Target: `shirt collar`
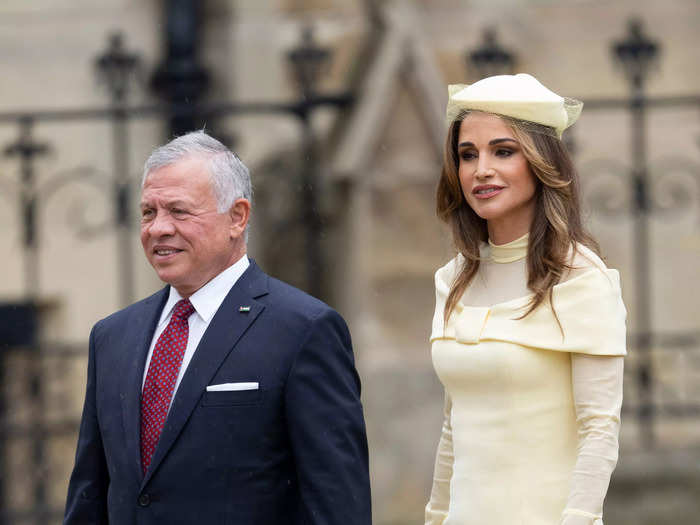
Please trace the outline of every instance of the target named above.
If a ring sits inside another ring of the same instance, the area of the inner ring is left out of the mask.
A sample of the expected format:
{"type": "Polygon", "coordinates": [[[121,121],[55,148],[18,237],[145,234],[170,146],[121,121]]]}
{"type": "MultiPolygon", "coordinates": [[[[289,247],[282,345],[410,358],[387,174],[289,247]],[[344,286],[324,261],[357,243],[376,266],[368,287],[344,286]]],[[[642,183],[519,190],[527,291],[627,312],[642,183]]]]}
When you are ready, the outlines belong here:
{"type": "MultiPolygon", "coordinates": [[[[240,259],[212,279],[189,297],[190,301],[194,307],[197,314],[208,324],[220,306],[228,293],[250,264],[248,257],[244,254],[240,259]]],[[[174,287],[170,286],[169,296],[164,306],[159,323],[160,325],[168,319],[175,305],[182,297],[174,287]]]]}

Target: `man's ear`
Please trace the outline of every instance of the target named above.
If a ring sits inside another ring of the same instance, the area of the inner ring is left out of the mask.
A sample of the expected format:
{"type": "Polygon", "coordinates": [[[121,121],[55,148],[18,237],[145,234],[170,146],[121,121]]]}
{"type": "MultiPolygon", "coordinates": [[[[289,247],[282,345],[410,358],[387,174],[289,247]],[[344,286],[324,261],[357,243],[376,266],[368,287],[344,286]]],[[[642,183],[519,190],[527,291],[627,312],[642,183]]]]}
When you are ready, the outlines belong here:
{"type": "Polygon", "coordinates": [[[243,237],[247,225],[250,217],[251,206],[250,201],[244,198],[240,198],[235,201],[229,210],[229,214],[231,218],[231,237],[234,238],[243,237]]]}

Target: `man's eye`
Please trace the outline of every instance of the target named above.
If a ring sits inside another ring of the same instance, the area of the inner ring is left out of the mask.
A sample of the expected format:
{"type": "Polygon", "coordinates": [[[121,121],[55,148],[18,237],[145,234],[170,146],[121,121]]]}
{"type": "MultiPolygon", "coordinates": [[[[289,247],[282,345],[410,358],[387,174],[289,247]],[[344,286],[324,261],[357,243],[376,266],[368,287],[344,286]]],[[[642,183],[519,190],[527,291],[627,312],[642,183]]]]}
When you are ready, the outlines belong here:
{"type": "Polygon", "coordinates": [[[145,209],[143,210],[142,211],[142,220],[147,220],[151,219],[154,215],[154,214],[153,210],[149,209],[145,209]]]}
{"type": "Polygon", "coordinates": [[[175,217],[183,217],[188,214],[187,213],[185,210],[177,208],[175,208],[171,210],[171,214],[175,217]]]}

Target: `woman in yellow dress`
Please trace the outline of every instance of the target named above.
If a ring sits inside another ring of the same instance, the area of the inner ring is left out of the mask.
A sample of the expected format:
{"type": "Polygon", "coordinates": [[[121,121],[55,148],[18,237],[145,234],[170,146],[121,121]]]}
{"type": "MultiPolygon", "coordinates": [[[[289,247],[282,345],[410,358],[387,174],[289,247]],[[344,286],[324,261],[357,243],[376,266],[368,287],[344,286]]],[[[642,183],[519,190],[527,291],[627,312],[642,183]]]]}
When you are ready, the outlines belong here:
{"type": "Polygon", "coordinates": [[[528,74],[491,76],[469,86],[451,86],[447,112],[449,128],[437,198],[437,215],[450,226],[458,255],[435,273],[436,305],[431,338],[433,365],[445,389],[444,422],[438,447],[432,492],[425,511],[426,525],[602,525],[603,502],[618,454],[626,312],[622,301],[618,271],[607,268],[597,253],[597,244],[582,226],[577,176],[560,134],[578,118],[582,103],[555,94],[528,74]]]}

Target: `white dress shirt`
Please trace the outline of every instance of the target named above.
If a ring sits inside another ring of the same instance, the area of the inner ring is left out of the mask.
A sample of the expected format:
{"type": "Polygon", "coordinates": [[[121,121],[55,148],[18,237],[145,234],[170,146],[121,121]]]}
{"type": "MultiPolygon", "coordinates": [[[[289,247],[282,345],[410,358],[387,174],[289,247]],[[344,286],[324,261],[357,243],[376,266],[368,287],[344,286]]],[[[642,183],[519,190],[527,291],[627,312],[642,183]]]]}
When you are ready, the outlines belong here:
{"type": "MultiPolygon", "coordinates": [[[[214,316],[231,289],[250,264],[245,253],[238,261],[219,274],[190,296],[189,299],[196,311],[188,319],[189,332],[187,345],[171,399],[171,404],[180,383],[201,339],[214,316]]],[[[169,296],[164,306],[150,346],[143,374],[142,389],[144,384],[156,342],[169,323],[175,305],[182,297],[175,288],[171,286],[169,296]]]]}

